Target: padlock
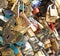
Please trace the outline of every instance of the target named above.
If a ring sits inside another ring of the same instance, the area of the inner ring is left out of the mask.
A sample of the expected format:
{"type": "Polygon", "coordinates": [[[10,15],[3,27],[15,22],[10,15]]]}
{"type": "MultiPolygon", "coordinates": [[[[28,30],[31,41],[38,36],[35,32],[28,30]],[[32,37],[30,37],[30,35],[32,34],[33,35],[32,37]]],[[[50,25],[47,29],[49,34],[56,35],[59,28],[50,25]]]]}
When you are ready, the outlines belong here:
{"type": "MultiPolygon", "coordinates": [[[[21,13],[23,9],[23,4],[20,4],[20,9],[19,7],[20,11],[21,13]]],[[[24,11],[26,11],[27,10],[27,6],[25,5],[24,7],[24,11]]]]}
{"type": "Polygon", "coordinates": [[[19,41],[23,39],[20,38],[23,38],[21,34],[21,36],[19,36],[20,33],[12,31],[9,29],[7,29],[3,34],[3,36],[2,36],[5,43],[7,44],[19,42],[19,41]]]}
{"type": "Polygon", "coordinates": [[[51,21],[50,23],[50,27],[53,31],[54,34],[58,41],[59,39],[60,41],[59,35],[53,23],[51,21]]]}
{"type": "Polygon", "coordinates": [[[38,42],[39,42],[37,38],[35,36],[31,36],[33,37],[29,38],[29,42],[31,45],[35,53],[36,52],[40,49],[39,48],[38,42]]]}
{"type": "Polygon", "coordinates": [[[3,50],[2,51],[2,56],[15,56],[13,50],[9,49],[11,48],[7,48],[3,50]]]}
{"type": "MultiPolygon", "coordinates": [[[[14,30],[13,31],[14,27],[16,27],[17,26],[16,20],[14,18],[11,19],[7,23],[3,29],[3,34],[2,36],[5,43],[9,44],[9,43],[13,43],[14,41],[15,43],[17,42],[20,41],[21,38],[20,37],[19,35],[20,33],[14,30]],[[16,39],[16,38],[18,38],[16,39]],[[20,38],[20,39],[19,38],[20,38]],[[16,42],[15,41],[16,41],[16,42]]],[[[22,36],[22,35],[21,35],[22,36]]],[[[23,38],[23,37],[22,38],[23,38]]]]}
{"type": "Polygon", "coordinates": [[[35,14],[39,13],[39,9],[36,7],[35,9],[34,7],[33,14],[35,14]]]}
{"type": "Polygon", "coordinates": [[[26,40],[25,47],[24,49],[21,49],[24,56],[34,56],[34,53],[32,48],[29,42],[27,41],[26,40]]]}
{"type": "Polygon", "coordinates": [[[41,3],[42,2],[38,0],[34,0],[33,2],[32,0],[32,6],[33,8],[38,7],[41,3]]]}
{"type": "Polygon", "coordinates": [[[43,47],[46,49],[51,47],[52,46],[50,40],[51,39],[46,39],[44,42],[45,46],[43,47]]]}
{"type": "Polygon", "coordinates": [[[55,5],[51,5],[50,8],[50,16],[58,16],[58,13],[55,5]],[[52,9],[52,7],[53,7],[53,8],[52,9]],[[53,13],[52,14],[52,12],[53,12],[53,13]]]}
{"type": "Polygon", "coordinates": [[[15,44],[10,44],[10,47],[13,51],[15,55],[19,55],[20,50],[18,49],[19,48],[14,45],[15,44]]]}
{"type": "Polygon", "coordinates": [[[6,9],[4,10],[3,11],[3,15],[8,19],[10,19],[14,14],[10,9],[6,9]]]}
{"type": "Polygon", "coordinates": [[[50,38],[51,43],[52,47],[52,50],[57,51],[59,50],[59,45],[57,40],[55,39],[57,38],[50,38]]]}
{"type": "Polygon", "coordinates": [[[33,17],[29,17],[29,19],[31,22],[36,28],[37,30],[39,28],[39,24],[38,23],[33,17]]]}
{"type": "Polygon", "coordinates": [[[49,29],[44,28],[42,29],[36,34],[38,38],[42,41],[46,40],[45,39],[49,38],[49,29]]]}

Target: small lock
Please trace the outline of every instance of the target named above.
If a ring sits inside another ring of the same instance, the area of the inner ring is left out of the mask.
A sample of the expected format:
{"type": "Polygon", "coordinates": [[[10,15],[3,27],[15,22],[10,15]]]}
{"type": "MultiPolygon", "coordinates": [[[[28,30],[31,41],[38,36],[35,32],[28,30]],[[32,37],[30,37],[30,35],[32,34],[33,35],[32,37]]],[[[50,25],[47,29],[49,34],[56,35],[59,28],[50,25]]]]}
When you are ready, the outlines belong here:
{"type": "Polygon", "coordinates": [[[39,9],[38,8],[34,8],[33,13],[34,14],[35,14],[39,13],[39,9]]]}
{"type": "Polygon", "coordinates": [[[56,5],[51,4],[50,8],[49,6],[50,10],[50,16],[54,16],[57,17],[58,15],[58,14],[57,10],[56,5]]]}
{"type": "Polygon", "coordinates": [[[3,15],[8,19],[10,19],[14,14],[10,9],[6,9],[4,10],[3,11],[3,15]]]}
{"type": "MultiPolygon", "coordinates": [[[[21,3],[19,9],[21,13],[23,9],[23,5],[21,3]]],[[[24,6],[24,11],[26,11],[27,10],[27,6],[24,6]]]]}
{"type": "Polygon", "coordinates": [[[37,38],[34,36],[32,37],[28,40],[32,47],[35,53],[36,52],[39,50],[39,46],[38,42],[39,42],[37,38]]]}
{"type": "Polygon", "coordinates": [[[34,0],[36,1],[32,1],[32,6],[33,8],[37,7],[42,3],[40,1],[34,0]]]}

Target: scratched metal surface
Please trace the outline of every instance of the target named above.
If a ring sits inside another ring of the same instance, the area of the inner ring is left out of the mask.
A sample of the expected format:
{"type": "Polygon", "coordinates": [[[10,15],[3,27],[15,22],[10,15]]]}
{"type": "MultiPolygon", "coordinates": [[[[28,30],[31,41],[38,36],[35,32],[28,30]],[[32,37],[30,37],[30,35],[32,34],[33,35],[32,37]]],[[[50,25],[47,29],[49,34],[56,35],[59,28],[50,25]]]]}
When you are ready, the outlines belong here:
{"type": "Polygon", "coordinates": [[[6,0],[0,0],[0,8],[6,8],[7,6],[6,0]]]}

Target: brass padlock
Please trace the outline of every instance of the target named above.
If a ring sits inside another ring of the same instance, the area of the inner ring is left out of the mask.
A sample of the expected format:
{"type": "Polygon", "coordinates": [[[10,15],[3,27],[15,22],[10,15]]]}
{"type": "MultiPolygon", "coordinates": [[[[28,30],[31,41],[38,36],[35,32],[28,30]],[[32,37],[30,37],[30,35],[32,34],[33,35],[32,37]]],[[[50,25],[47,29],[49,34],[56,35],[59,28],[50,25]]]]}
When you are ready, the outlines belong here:
{"type": "Polygon", "coordinates": [[[44,45],[44,49],[50,48],[52,46],[50,40],[51,39],[47,39],[44,41],[45,47],[44,45]]]}
{"type": "Polygon", "coordinates": [[[0,8],[7,8],[8,3],[7,2],[6,0],[0,0],[0,8]]]}
{"type": "MultiPolygon", "coordinates": [[[[21,33],[20,32],[14,31],[13,28],[17,25],[14,19],[10,19],[12,20],[8,21],[6,25],[3,29],[3,36],[2,36],[5,43],[7,44],[15,42],[15,43],[21,40],[20,36],[17,36],[21,33]],[[13,23],[13,21],[14,21],[14,22],[13,23]],[[19,40],[19,38],[20,38],[20,39],[19,40]]],[[[22,38],[23,38],[23,37],[22,36],[22,38]]]]}
{"type": "Polygon", "coordinates": [[[51,38],[50,40],[51,42],[52,48],[51,46],[52,50],[57,51],[59,50],[59,46],[58,42],[55,38],[51,38]]]}
{"type": "Polygon", "coordinates": [[[7,48],[2,51],[2,56],[15,56],[13,51],[9,48],[7,48]]]}

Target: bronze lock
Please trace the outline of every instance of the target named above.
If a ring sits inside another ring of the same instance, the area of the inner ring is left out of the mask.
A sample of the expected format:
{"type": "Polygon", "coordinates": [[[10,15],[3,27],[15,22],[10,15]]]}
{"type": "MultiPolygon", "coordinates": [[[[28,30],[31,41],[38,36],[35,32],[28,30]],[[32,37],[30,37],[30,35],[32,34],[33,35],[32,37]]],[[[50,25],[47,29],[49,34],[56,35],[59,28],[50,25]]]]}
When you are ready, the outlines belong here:
{"type": "Polygon", "coordinates": [[[44,49],[47,49],[51,47],[52,46],[51,43],[50,39],[45,39],[44,42],[44,49]]]}
{"type": "Polygon", "coordinates": [[[55,39],[57,38],[50,38],[51,43],[52,47],[51,46],[52,50],[57,51],[59,50],[59,45],[57,40],[55,39]]]}
{"type": "Polygon", "coordinates": [[[15,56],[14,52],[9,48],[4,49],[1,53],[2,53],[2,56],[15,56]]]}
{"type": "Polygon", "coordinates": [[[20,41],[23,37],[22,36],[18,36],[19,32],[11,31],[10,29],[6,29],[8,30],[4,32],[3,35],[3,39],[6,44],[15,43],[20,41]]]}
{"type": "Polygon", "coordinates": [[[21,33],[19,32],[13,30],[13,28],[17,25],[14,19],[10,19],[12,20],[8,21],[6,25],[3,30],[3,36],[2,36],[4,41],[6,44],[15,43],[19,41],[23,38],[22,35],[22,33],[21,36],[17,36],[21,33]]]}

